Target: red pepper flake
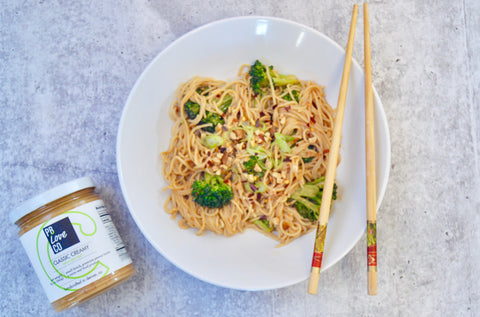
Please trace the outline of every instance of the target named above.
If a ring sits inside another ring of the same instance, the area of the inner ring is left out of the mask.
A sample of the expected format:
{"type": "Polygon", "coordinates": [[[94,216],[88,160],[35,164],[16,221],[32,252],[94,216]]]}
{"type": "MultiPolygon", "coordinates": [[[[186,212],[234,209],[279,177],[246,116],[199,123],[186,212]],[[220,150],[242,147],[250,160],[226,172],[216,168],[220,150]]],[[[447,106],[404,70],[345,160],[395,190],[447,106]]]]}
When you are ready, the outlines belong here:
{"type": "Polygon", "coordinates": [[[310,120],[314,125],[316,122],[315,118],[312,116],[310,120]]]}
{"type": "Polygon", "coordinates": [[[325,149],[323,152],[323,154],[329,153],[330,149],[325,149]]]}
{"type": "Polygon", "coordinates": [[[286,111],[290,111],[291,107],[292,106],[286,106],[285,109],[286,111]]]}
{"type": "Polygon", "coordinates": [[[257,200],[257,201],[261,200],[262,196],[261,193],[257,193],[257,198],[256,196],[257,200]]]}
{"type": "Polygon", "coordinates": [[[276,104],[271,108],[274,110],[279,106],[276,104]]]}

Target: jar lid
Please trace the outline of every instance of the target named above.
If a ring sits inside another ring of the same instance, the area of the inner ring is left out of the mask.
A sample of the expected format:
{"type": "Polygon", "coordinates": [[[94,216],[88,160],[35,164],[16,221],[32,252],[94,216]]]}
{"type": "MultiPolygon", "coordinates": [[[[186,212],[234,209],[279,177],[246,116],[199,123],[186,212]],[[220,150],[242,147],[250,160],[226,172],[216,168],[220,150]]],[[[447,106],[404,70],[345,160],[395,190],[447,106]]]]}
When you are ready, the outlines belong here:
{"type": "Polygon", "coordinates": [[[10,220],[14,223],[18,220],[26,215],[42,206],[65,196],[75,192],[86,188],[95,187],[95,183],[93,181],[90,177],[82,177],[55,187],[43,193],[38,195],[31,199],[24,202],[12,211],[10,213],[10,220]]]}

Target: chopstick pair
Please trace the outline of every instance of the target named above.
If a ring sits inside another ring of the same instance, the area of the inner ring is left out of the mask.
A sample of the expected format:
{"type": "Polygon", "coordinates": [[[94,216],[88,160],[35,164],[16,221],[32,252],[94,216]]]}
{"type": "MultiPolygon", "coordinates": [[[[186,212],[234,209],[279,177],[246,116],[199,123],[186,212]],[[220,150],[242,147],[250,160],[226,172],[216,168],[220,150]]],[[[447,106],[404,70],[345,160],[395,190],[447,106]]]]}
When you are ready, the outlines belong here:
{"type": "MultiPolygon", "coordinates": [[[[333,138],[328,160],[322,199],[316,236],[308,287],[308,293],[317,294],[318,284],[324,249],[326,232],[330,210],[333,187],[338,159],[348,83],[351,65],[353,47],[358,10],[358,5],[355,4],[353,10],[340,88],[334,125],[333,138]]],[[[377,295],[377,263],[376,240],[376,185],[374,135],[373,98],[371,68],[370,39],[368,13],[368,3],[364,3],[364,17],[365,83],[365,128],[366,150],[366,172],[367,194],[367,256],[368,278],[368,295],[377,295]]]]}

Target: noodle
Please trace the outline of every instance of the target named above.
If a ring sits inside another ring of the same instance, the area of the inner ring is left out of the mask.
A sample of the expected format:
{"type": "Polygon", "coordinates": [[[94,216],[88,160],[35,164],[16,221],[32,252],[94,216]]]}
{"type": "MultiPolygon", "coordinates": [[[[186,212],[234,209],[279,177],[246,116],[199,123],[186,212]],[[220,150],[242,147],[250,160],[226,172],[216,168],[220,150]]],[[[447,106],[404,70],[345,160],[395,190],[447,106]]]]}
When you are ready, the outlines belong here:
{"type": "Polygon", "coordinates": [[[164,175],[171,193],[164,208],[173,217],[181,215],[179,224],[181,228],[197,227],[199,234],[207,230],[227,236],[243,232],[248,228],[256,229],[284,245],[316,228],[316,223],[302,217],[293,205],[294,201],[289,197],[306,183],[322,177],[325,173],[327,160],[333,132],[334,111],[327,102],[322,87],[313,82],[300,80],[282,87],[275,87],[269,75],[270,88],[260,95],[255,94],[250,86],[248,65],[243,65],[236,80],[228,82],[196,76],[180,86],[176,93],[176,98],[169,110],[169,115],[174,122],[169,149],[162,153],[164,175]],[[233,200],[221,208],[207,208],[196,203],[191,196],[193,182],[200,179],[206,173],[221,176],[226,184],[233,189],[233,200]],[[212,149],[201,144],[202,137],[211,134],[201,129],[209,126],[200,122],[207,112],[220,114],[225,122],[216,126],[214,133],[223,137],[226,143],[212,149]],[[193,119],[189,119],[183,105],[190,100],[200,105],[199,114],[193,119]],[[286,152],[275,139],[275,133],[293,137],[286,152]],[[254,173],[246,173],[244,164],[253,156],[259,160],[254,173]],[[218,106],[227,95],[233,99],[225,114],[218,106]],[[257,224],[255,220],[266,220],[272,230],[266,230],[257,224]]]}

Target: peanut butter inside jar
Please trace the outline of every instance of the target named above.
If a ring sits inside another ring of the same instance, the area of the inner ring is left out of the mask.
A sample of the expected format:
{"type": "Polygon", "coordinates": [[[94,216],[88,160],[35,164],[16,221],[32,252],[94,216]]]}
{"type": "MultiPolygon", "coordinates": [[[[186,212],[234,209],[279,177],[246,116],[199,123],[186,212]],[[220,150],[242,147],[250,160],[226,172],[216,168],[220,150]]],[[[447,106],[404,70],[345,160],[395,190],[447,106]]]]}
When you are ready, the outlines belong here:
{"type": "Polygon", "coordinates": [[[53,308],[58,312],[71,308],[96,296],[120,284],[135,274],[135,270],[131,260],[106,208],[103,201],[94,191],[95,185],[91,178],[84,177],[56,187],[27,201],[11,212],[10,218],[19,228],[19,237],[26,251],[49,300],[53,308]]]}

